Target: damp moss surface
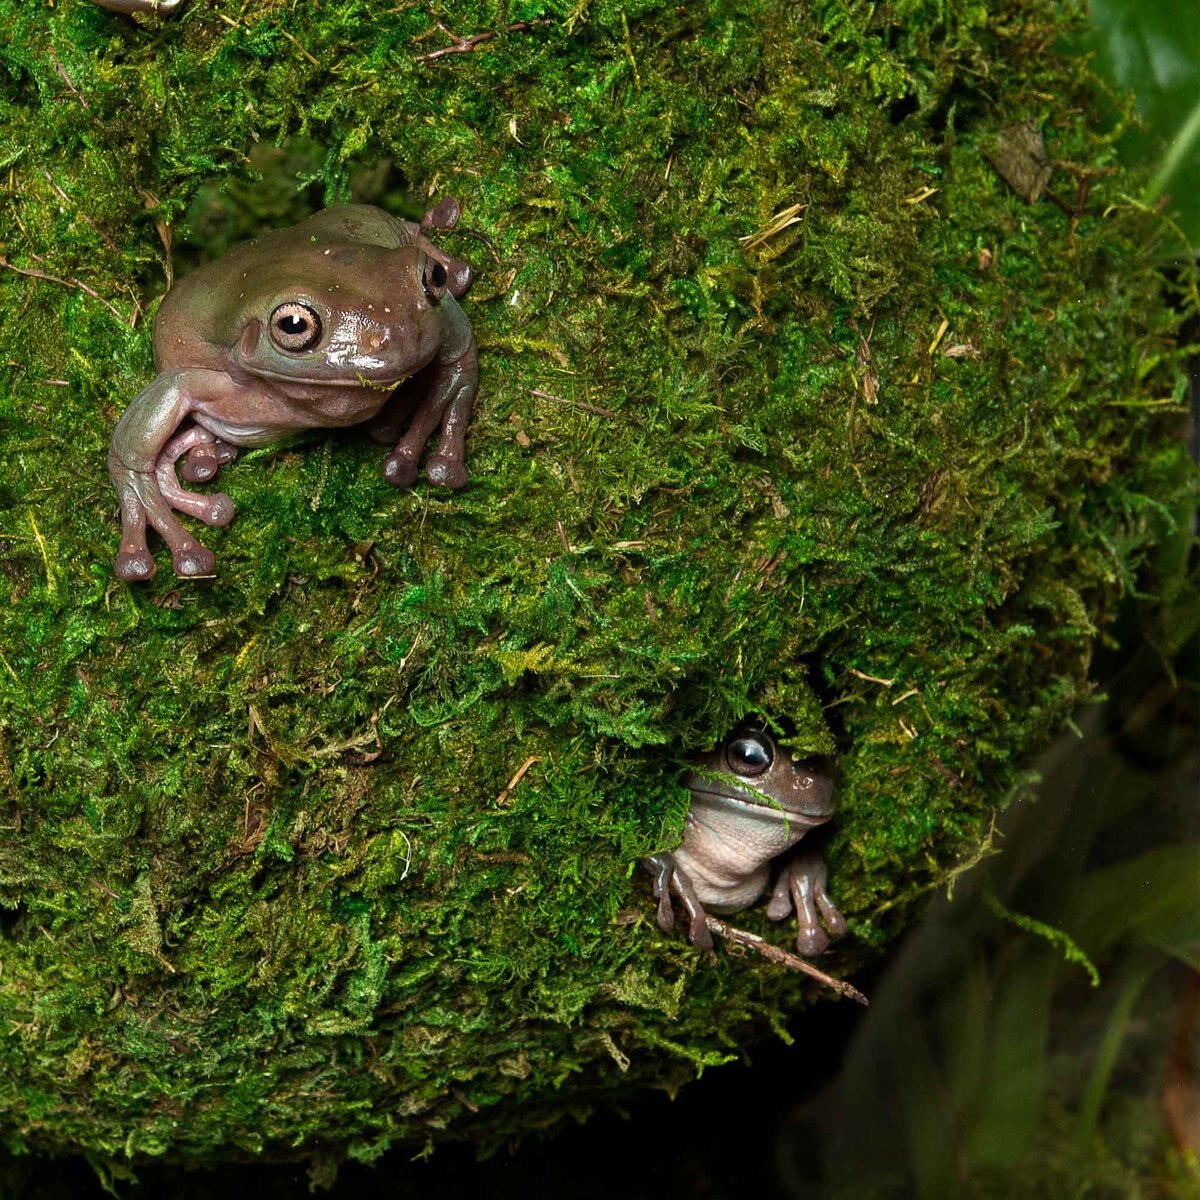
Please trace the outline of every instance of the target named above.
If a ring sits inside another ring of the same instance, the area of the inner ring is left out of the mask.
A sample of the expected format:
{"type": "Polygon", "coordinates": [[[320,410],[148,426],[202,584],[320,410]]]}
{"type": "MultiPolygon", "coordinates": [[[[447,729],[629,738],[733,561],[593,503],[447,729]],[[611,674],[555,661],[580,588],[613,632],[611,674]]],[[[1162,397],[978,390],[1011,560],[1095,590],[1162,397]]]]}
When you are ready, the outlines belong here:
{"type": "MultiPolygon", "coordinates": [[[[13,1150],[81,1150],[109,1166],[157,1155],[196,1164],[249,1156],[372,1160],[389,1147],[471,1138],[484,1149],[649,1086],[673,1088],[788,1022],[819,989],[759,958],[700,953],[656,928],[640,857],[678,842],[687,803],[679,768],[748,713],[789,723],[797,752],[837,754],[839,813],[826,841],[833,890],[851,928],[824,966],[844,974],[882,951],[959,864],[988,852],[993,815],[1028,785],[1022,764],[1089,694],[1088,658],[1156,543],[1171,535],[1190,476],[1168,424],[1180,405],[1178,322],[1195,285],[1161,266],[1178,251],[1169,219],[1137,205],[1085,61],[1055,49],[1079,11],[1050,3],[833,2],[381,4],[376,0],[191,0],[171,19],[117,17],[83,0],[0,0],[0,784],[0,1132],[13,1150]],[[386,485],[381,450],[355,429],[245,454],[221,473],[240,515],[203,539],[218,553],[215,580],[178,582],[160,543],[154,583],[132,588],[111,577],[118,530],[104,456],[115,420],[151,375],[150,320],[173,273],[266,224],[299,220],[314,202],[383,195],[393,211],[419,215],[430,196],[455,195],[465,216],[442,243],[477,268],[465,305],[481,349],[481,388],[462,493],[386,485]],[[1037,198],[1000,175],[1020,124],[1039,132],[1054,170],[1037,198]],[[262,164],[286,165],[286,187],[253,185],[262,164]]],[[[786,946],[790,935],[753,911],[738,921],[786,946]]]]}

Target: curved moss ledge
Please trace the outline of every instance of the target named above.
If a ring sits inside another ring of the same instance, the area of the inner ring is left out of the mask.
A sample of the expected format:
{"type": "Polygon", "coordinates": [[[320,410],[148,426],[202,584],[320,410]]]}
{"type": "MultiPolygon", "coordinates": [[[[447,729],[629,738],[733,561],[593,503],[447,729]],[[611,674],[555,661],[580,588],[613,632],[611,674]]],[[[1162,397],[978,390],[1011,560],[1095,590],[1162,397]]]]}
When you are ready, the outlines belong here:
{"type": "Polygon", "coordinates": [[[636,860],[678,838],[687,798],[676,783],[680,763],[749,710],[791,719],[804,749],[839,752],[841,811],[828,843],[834,887],[853,927],[830,966],[848,972],[902,928],[922,896],[986,844],[991,815],[1021,786],[1020,764],[1088,693],[1089,652],[1188,483],[1182,454],[1161,428],[1175,381],[1175,323],[1153,260],[1170,227],[1135,206],[1096,126],[1086,64],[1050,51],[1063,16],[1053,4],[771,3],[402,6],[193,1],[170,23],[119,18],[78,0],[0,0],[2,408],[0,679],[1,1126],[11,1148],[82,1149],[97,1157],[376,1156],[392,1143],[469,1137],[486,1146],[645,1085],[672,1087],[784,1021],[813,989],[764,963],[720,954],[711,962],[657,931],[636,860]],[[249,148],[302,133],[329,147],[319,177],[336,198],[355,163],[389,157],[416,191],[457,195],[466,217],[449,244],[481,268],[468,308],[482,348],[482,398],[469,440],[471,485],[459,495],[388,489],[378,449],[354,431],[245,457],[223,474],[241,515],[212,538],[219,578],[130,589],[109,577],[118,528],[103,462],[113,421],[150,374],[149,317],[164,284],[167,235],[204,181],[244,175],[249,148]],[[1025,120],[1045,132],[1055,198],[1023,199],[990,166],[1007,127],[1025,120]],[[496,34],[459,54],[439,21],[458,35],[496,34]]]}

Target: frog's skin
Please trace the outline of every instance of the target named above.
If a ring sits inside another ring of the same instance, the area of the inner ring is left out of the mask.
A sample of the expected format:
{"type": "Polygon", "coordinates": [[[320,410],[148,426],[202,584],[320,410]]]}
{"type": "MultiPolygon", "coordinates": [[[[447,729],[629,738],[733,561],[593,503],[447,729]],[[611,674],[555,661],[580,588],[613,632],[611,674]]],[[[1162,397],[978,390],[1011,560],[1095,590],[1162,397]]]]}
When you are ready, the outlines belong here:
{"type": "Polygon", "coordinates": [[[129,14],[136,13],[157,13],[168,14],[180,4],[182,0],[94,0],[99,6],[116,12],[129,14]]]}
{"type": "Polygon", "coordinates": [[[384,463],[384,476],[397,487],[415,483],[421,451],[436,430],[441,438],[424,471],[430,482],[452,488],[465,486],[464,439],[477,388],[478,368],[473,331],[456,300],[470,287],[471,268],[441,251],[426,237],[426,230],[452,227],[460,214],[457,203],[447,198],[428,212],[419,225],[360,204],[327,209],[290,228],[272,231],[191,272],[166,294],[154,324],[154,355],[159,374],[134,400],[116,425],[109,453],[109,472],[121,503],[122,535],[114,573],[128,582],[150,579],[156,568],[146,542],[147,523],[168,543],[176,575],[196,577],[214,574],[214,556],[183,529],[173,508],[215,527],[229,524],[235,508],[227,495],[202,495],[180,486],[174,463],[188,453],[181,474],[190,482],[207,481],[243,447],[258,447],[307,429],[347,426],[365,422],[374,439],[395,444],[384,463]],[[421,370],[416,394],[396,387],[421,370]]]}
{"type": "MultiPolygon", "coordinates": [[[[794,759],[760,726],[741,726],[727,737],[719,748],[696,759],[683,781],[693,794],[681,845],[675,852],[654,854],[642,864],[653,874],[658,924],[666,932],[673,930],[675,918],[670,893],[678,895],[689,917],[689,941],[704,950],[712,947],[712,936],[706,925],[706,908],[718,913],[735,913],[755,903],[769,888],[772,860],[789,853],[810,830],[827,822],[833,814],[831,774],[794,759]]],[[[766,915],[779,921],[795,910],[799,927],[796,943],[801,955],[817,955],[846,930],[846,922],[828,896],[826,869],[820,851],[803,849],[781,862],[766,915]]]]}

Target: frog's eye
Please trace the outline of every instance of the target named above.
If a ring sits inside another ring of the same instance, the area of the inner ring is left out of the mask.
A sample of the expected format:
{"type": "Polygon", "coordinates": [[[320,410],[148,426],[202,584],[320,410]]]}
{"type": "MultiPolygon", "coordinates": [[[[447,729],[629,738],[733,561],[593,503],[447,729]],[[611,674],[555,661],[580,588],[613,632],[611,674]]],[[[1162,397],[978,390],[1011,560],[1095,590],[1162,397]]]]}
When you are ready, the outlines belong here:
{"type": "Polygon", "coordinates": [[[425,258],[422,269],[422,285],[426,295],[432,303],[437,304],[446,290],[447,278],[447,273],[443,264],[435,259],[425,258]]]}
{"type": "Polygon", "coordinates": [[[310,306],[299,302],[285,302],[277,307],[271,314],[269,326],[271,340],[280,349],[291,352],[301,352],[311,349],[319,342],[322,330],[319,316],[310,306]]]}
{"type": "Polygon", "coordinates": [[[747,732],[736,736],[729,741],[725,748],[726,762],[732,771],[744,777],[752,777],[762,774],[771,766],[774,756],[774,746],[764,733],[756,732],[747,732]]]}

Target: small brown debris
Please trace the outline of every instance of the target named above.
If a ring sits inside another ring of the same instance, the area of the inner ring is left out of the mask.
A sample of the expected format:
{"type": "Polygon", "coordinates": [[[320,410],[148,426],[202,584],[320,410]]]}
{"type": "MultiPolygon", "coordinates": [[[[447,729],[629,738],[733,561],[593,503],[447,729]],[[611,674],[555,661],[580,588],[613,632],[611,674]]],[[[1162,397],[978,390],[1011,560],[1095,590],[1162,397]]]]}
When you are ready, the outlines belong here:
{"type": "Polygon", "coordinates": [[[1053,175],[1053,167],[1046,152],[1042,131],[1034,123],[1026,121],[1010,125],[1001,130],[997,147],[986,157],[996,171],[1015,192],[1030,204],[1036,203],[1053,175]]]}
{"type": "Polygon", "coordinates": [[[532,766],[542,761],[541,756],[529,756],[521,765],[497,797],[496,802],[498,806],[506,805],[512,792],[532,766]]]}

